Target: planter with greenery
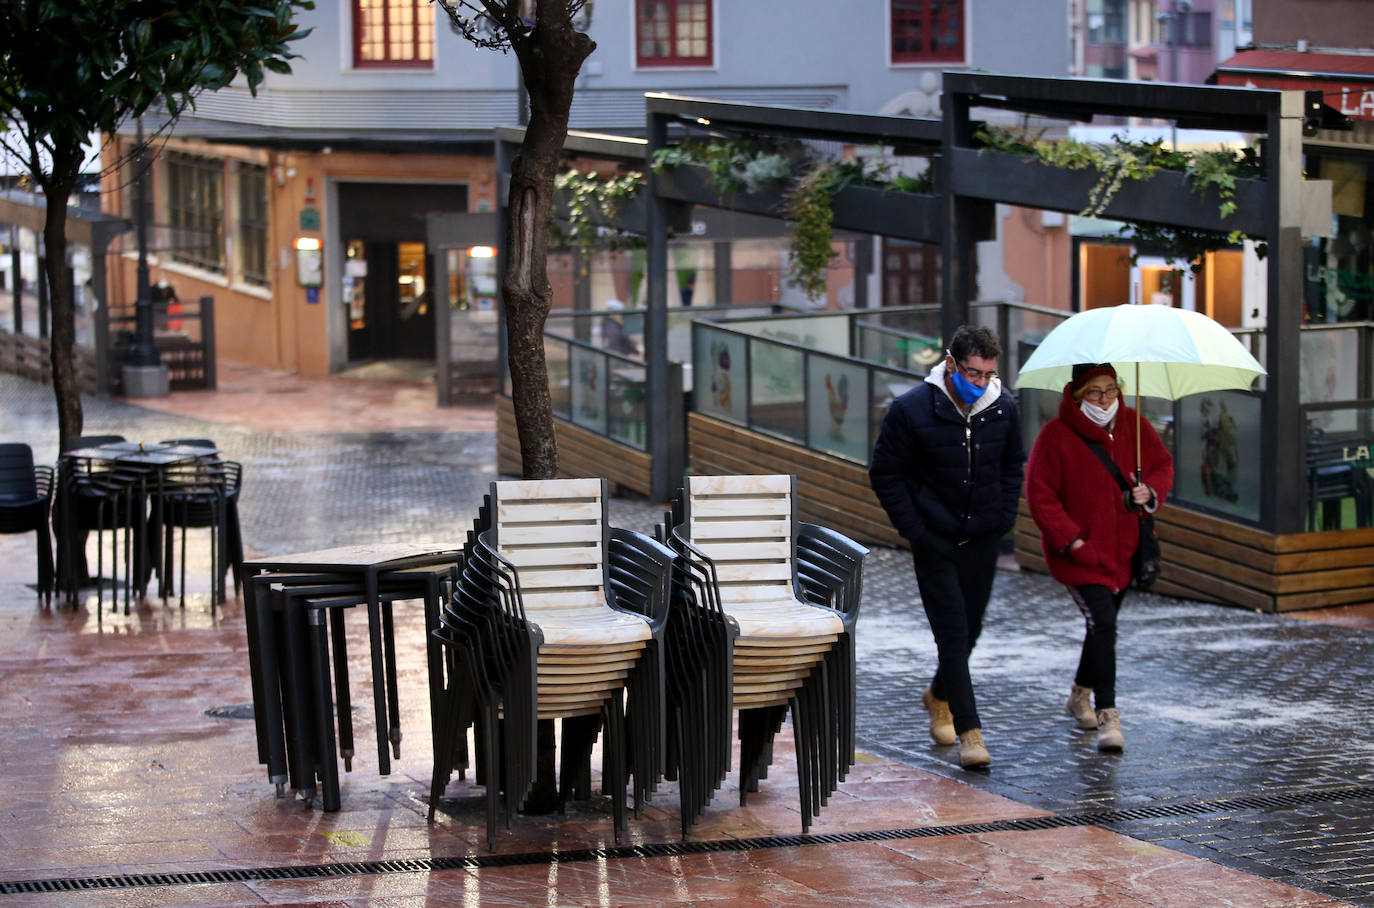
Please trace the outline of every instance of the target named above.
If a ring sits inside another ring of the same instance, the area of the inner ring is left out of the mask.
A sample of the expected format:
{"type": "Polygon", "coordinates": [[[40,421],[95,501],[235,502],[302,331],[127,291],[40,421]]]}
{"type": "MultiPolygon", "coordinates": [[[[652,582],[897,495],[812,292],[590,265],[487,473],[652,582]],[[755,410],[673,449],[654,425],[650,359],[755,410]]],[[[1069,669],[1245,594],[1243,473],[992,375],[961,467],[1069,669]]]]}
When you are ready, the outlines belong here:
{"type": "MultiPolygon", "coordinates": [[[[1198,258],[1207,251],[1233,247],[1244,237],[1263,238],[1265,185],[1259,180],[1261,163],[1254,149],[1184,152],[1168,149],[1162,141],[1128,141],[1117,136],[1112,143],[1083,143],[1070,140],[1048,141],[1028,137],[1009,130],[988,129],[977,133],[980,149],[957,148],[951,166],[955,193],[1009,203],[1131,222],[1120,237],[1163,250],[1166,259],[1199,268],[1198,258]],[[1026,179],[1027,167],[1036,167],[1034,179],[1026,179]]],[[[1265,247],[1262,241],[1257,250],[1263,255],[1265,247]]]]}
{"type": "Polygon", "coordinates": [[[827,269],[836,254],[832,244],[834,228],[921,240],[938,240],[941,221],[938,201],[927,179],[889,175],[885,166],[867,167],[862,160],[822,160],[800,145],[784,145],[766,149],[738,140],[687,143],[658,150],[652,165],[659,176],[659,195],[688,202],[707,202],[735,211],[787,219],[794,224],[789,247],[790,279],[813,300],[825,298],[827,269]]]}

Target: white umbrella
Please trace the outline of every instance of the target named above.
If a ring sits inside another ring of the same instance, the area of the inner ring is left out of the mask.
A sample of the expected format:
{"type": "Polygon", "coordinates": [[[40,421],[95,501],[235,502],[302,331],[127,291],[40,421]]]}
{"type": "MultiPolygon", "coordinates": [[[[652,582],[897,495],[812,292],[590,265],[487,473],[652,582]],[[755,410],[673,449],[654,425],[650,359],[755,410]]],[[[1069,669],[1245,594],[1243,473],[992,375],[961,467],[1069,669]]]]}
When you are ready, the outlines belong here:
{"type": "MultiPolygon", "coordinates": [[[[1205,391],[1250,388],[1256,377],[1266,374],[1262,366],[1226,328],[1202,313],[1158,305],[1126,305],[1087,310],[1073,315],[1051,331],[1021,367],[1015,387],[1060,391],[1071,378],[1075,363],[1111,363],[1119,374],[1135,374],[1132,386],[1139,421],[1139,399],[1142,395],[1172,400],[1205,391]]],[[[1139,435],[1137,431],[1137,471],[1139,475],[1139,435]]]]}

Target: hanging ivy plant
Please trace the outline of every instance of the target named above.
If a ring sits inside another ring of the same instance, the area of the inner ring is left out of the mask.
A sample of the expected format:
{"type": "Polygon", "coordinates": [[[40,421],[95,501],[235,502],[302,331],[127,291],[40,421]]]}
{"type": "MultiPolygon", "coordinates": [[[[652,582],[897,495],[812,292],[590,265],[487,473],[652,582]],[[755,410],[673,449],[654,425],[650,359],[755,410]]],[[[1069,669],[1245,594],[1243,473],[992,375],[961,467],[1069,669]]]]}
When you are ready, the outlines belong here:
{"type": "Polygon", "coordinates": [[[607,176],[591,171],[583,172],[569,168],[559,173],[555,180],[555,189],[565,194],[567,205],[566,223],[555,223],[556,240],[562,244],[577,247],[585,256],[597,249],[617,250],[644,246],[643,236],[623,231],[616,226],[621,208],[637,196],[645,182],[643,173],[633,171],[607,176]]]}
{"type": "MultiPolygon", "coordinates": [[[[1262,166],[1255,148],[1247,147],[1235,152],[1227,150],[1187,152],[1166,148],[1163,140],[1131,141],[1114,134],[1111,143],[1084,143],[1069,139],[1053,141],[1027,136],[1006,128],[991,127],[977,132],[974,136],[986,149],[1038,157],[1045,165],[1074,170],[1093,168],[1099,172],[1099,180],[1090,191],[1086,206],[1078,214],[1087,217],[1102,216],[1126,180],[1149,180],[1162,169],[1183,172],[1192,190],[1201,195],[1216,190],[1220,217],[1224,219],[1236,211],[1235,191],[1237,179],[1259,177],[1262,166]]],[[[1219,232],[1145,222],[1132,222],[1118,231],[1116,238],[1160,247],[1168,264],[1184,261],[1195,274],[1201,270],[1201,257],[1209,252],[1231,247],[1246,237],[1241,231],[1219,232]]],[[[1267,243],[1256,243],[1256,254],[1262,259],[1267,252],[1267,243]]]]}

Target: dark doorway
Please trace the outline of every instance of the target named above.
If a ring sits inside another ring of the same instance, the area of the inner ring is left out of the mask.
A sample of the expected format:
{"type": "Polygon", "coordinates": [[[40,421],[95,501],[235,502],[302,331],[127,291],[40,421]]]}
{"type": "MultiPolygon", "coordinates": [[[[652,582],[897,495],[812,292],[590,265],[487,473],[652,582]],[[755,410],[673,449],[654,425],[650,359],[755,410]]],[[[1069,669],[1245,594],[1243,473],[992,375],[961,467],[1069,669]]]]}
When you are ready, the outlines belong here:
{"type": "Polygon", "coordinates": [[[426,214],[441,211],[467,211],[467,187],[448,185],[342,183],[339,188],[341,233],[345,256],[344,279],[341,297],[347,325],[347,355],[349,364],[381,359],[402,358],[433,360],[435,353],[434,325],[433,258],[425,246],[426,214]]]}
{"type": "Polygon", "coordinates": [[[395,358],[432,359],[435,353],[432,278],[432,256],[428,255],[423,242],[371,242],[350,238],[345,244],[346,258],[343,299],[348,311],[348,358],[350,362],[395,358]]]}

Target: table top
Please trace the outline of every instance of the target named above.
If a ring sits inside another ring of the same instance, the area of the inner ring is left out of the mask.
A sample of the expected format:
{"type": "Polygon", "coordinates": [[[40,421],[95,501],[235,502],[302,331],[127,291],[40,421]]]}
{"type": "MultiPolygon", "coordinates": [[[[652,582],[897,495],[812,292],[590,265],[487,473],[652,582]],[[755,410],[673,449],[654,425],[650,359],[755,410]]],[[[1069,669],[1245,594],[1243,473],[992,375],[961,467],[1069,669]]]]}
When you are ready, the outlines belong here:
{"type": "Polygon", "coordinates": [[[244,567],[249,570],[270,571],[333,570],[362,572],[369,570],[442,562],[454,559],[462,550],[461,545],[431,542],[414,543],[381,543],[359,544],[245,560],[244,567]]]}
{"type": "Polygon", "coordinates": [[[148,444],[126,441],[72,450],[63,453],[61,457],[74,459],[97,460],[154,465],[168,465],[218,454],[218,448],[175,444],[148,444]]]}

